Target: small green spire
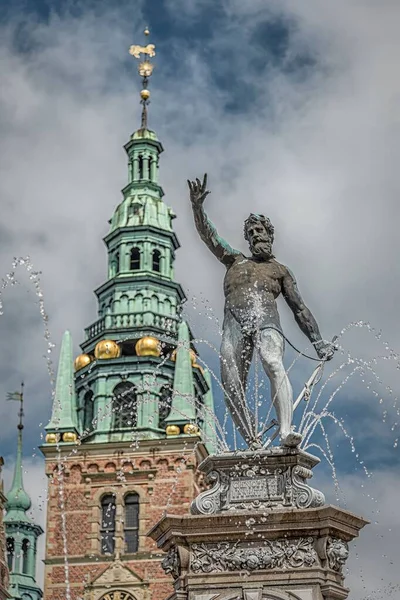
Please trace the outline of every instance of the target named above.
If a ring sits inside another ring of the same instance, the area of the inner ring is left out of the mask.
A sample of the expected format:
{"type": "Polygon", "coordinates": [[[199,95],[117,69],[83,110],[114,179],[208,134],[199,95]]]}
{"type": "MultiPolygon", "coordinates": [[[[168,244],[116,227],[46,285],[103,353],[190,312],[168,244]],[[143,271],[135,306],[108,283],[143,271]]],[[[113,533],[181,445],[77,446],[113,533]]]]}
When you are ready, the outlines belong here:
{"type": "Polygon", "coordinates": [[[57,374],[56,385],[52,412],[52,416],[50,422],[46,427],[46,431],[77,432],[77,420],[76,407],[75,388],[73,366],[73,353],[72,338],[69,331],[65,331],[62,340],[57,374]]]}
{"type": "Polygon", "coordinates": [[[36,564],[37,539],[43,532],[42,527],[29,518],[26,512],[31,506],[31,500],[24,488],[22,474],[22,450],[23,412],[23,383],[20,393],[16,392],[8,395],[8,399],[20,401],[17,452],[13,482],[10,490],[7,495],[6,514],[4,519],[5,533],[7,540],[7,559],[10,575],[8,593],[11,600],[21,600],[21,598],[30,598],[34,600],[41,600],[43,594],[35,579],[36,564]]]}
{"type": "Polygon", "coordinates": [[[210,454],[215,454],[218,448],[215,418],[215,412],[212,388],[212,381],[210,372],[206,369],[203,372],[204,378],[208,386],[208,390],[203,397],[203,417],[204,425],[203,423],[204,442],[210,454]]]}
{"type": "Polygon", "coordinates": [[[178,333],[178,344],[176,356],[171,412],[166,419],[166,424],[183,425],[187,423],[195,423],[196,417],[194,387],[192,364],[190,350],[190,339],[189,328],[184,320],[179,324],[178,333]]]}
{"type": "Polygon", "coordinates": [[[31,500],[24,488],[23,483],[22,468],[23,470],[22,459],[22,449],[23,413],[23,383],[20,395],[18,393],[8,396],[12,399],[17,399],[21,402],[19,414],[17,452],[14,474],[12,485],[7,495],[7,501],[6,506],[7,514],[5,518],[5,522],[18,521],[18,522],[25,521],[30,522],[30,519],[25,514],[31,507],[31,500]]]}

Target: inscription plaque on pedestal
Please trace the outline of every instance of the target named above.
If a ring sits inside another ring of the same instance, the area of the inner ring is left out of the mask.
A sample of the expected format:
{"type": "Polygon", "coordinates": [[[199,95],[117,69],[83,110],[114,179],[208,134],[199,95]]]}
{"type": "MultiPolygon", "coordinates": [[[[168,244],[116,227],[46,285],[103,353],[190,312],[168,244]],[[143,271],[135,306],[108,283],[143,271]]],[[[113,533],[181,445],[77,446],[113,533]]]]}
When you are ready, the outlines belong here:
{"type": "Polygon", "coordinates": [[[234,503],[239,502],[257,500],[279,500],[282,496],[282,478],[275,475],[265,475],[262,477],[253,477],[231,478],[229,492],[229,501],[234,503]]]}

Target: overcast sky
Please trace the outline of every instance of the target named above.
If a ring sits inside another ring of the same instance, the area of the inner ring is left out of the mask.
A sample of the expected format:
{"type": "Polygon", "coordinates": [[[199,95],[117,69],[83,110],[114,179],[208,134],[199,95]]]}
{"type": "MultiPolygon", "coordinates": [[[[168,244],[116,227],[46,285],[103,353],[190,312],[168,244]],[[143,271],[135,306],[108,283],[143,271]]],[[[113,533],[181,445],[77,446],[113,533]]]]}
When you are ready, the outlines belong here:
{"type": "MultiPolygon", "coordinates": [[[[0,433],[8,483],[16,441],[4,395],[26,380],[26,461],[30,491],[35,498],[44,494],[44,481],[38,485],[43,468],[37,446],[50,413],[51,394],[42,317],[32,283],[22,266],[15,271],[19,285],[8,285],[14,257],[29,257],[38,272],[54,348],[50,358],[56,366],[62,332],[69,328],[78,354],[84,328],[97,319],[94,289],[106,279],[106,251],[102,241],[128,175],[123,145],[139,124],[137,64],[127,51],[130,44],[143,42],[142,30],[148,23],[157,52],[149,120],[164,146],[159,175],[169,204],[178,215],[174,225],[183,248],[177,253],[176,276],[189,296],[187,311],[195,335],[218,345],[218,331],[209,311],[221,319],[223,269],[196,236],[185,181],[208,172],[211,192],[205,207],[222,235],[235,247],[247,251],[241,228],[250,211],[269,215],[275,227],[275,255],[295,273],[302,293],[328,340],[352,322],[362,321],[383,332],[379,340],[364,326],[349,329],[341,338],[343,352],[330,367],[333,372],[348,354],[360,360],[393,355],[372,365],[366,376],[354,375],[339,393],[332,408],[344,420],[357,448],[355,453],[334,428],[331,432],[339,476],[349,507],[372,521],[353,553],[349,578],[354,600],[398,598],[399,575],[396,566],[396,538],[400,533],[400,523],[396,508],[400,500],[397,420],[398,368],[393,352],[400,352],[399,217],[399,123],[400,79],[396,76],[400,42],[398,32],[400,5],[390,0],[337,0],[325,3],[318,0],[221,0],[152,0],[144,11],[141,2],[118,2],[115,9],[105,2],[51,2],[51,12],[44,1],[0,2],[0,64],[1,74],[0,101],[0,276],[7,282],[0,321],[1,376],[0,381],[0,433]],[[364,476],[362,461],[373,475],[364,476]]],[[[281,306],[285,333],[300,348],[308,346],[285,306],[281,306]]],[[[302,360],[293,371],[294,385],[300,388],[314,366],[302,360]]],[[[323,462],[315,478],[328,495],[333,492],[328,467],[323,462]]],[[[216,358],[204,343],[197,344],[204,360],[217,370],[216,358]]],[[[327,390],[332,393],[344,376],[336,375],[327,390]]]]}

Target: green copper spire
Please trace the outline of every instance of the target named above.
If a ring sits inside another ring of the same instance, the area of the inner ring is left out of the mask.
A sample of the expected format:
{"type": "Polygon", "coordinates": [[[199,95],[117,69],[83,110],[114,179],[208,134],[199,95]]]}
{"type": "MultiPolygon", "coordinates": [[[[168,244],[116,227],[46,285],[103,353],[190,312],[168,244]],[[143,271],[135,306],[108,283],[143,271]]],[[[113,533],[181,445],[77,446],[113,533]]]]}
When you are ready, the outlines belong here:
{"type": "Polygon", "coordinates": [[[215,419],[215,413],[213,396],[211,374],[206,368],[203,373],[203,374],[209,389],[203,397],[203,407],[202,411],[203,415],[203,440],[210,454],[216,453],[218,448],[215,419]]]}
{"type": "Polygon", "coordinates": [[[177,425],[183,425],[187,423],[194,423],[196,418],[193,371],[190,350],[190,340],[189,329],[186,322],[182,321],[179,325],[178,332],[178,343],[176,355],[173,389],[172,406],[171,411],[166,419],[166,423],[177,425]]]}
{"type": "Polygon", "coordinates": [[[72,432],[77,433],[77,423],[76,408],[75,389],[73,367],[73,355],[72,338],[70,332],[66,331],[63,336],[60,353],[55,391],[51,421],[46,427],[46,431],[61,432],[72,432]]]}
{"type": "Polygon", "coordinates": [[[179,426],[171,428],[187,435],[196,435],[204,395],[209,389],[199,366],[193,363],[193,351],[190,347],[191,334],[186,323],[181,322],[182,305],[187,300],[182,287],[175,279],[174,266],[179,243],[173,227],[174,212],[164,201],[164,193],[158,178],[160,156],[164,149],[155,132],[148,128],[148,108],[150,94],[147,84],[153,70],[151,59],[155,56],[155,45],[147,44],[131,46],[130,53],[139,60],[139,73],[142,78],[141,100],[142,116],[139,128],[132,134],[124,147],[127,157],[127,179],[122,191],[122,198],[110,219],[110,229],[104,239],[107,250],[108,266],[104,282],[95,291],[98,307],[96,320],[85,329],[85,339],[81,345],[82,354],[75,360],[75,374],[73,379],[70,337],[63,342],[52,417],[47,429],[45,451],[58,442],[75,443],[79,434],[81,444],[112,444],[135,440],[164,439],[169,436],[168,423],[179,426]]]}
{"type": "Polygon", "coordinates": [[[6,521],[24,521],[31,522],[25,513],[31,506],[31,500],[24,488],[22,474],[22,448],[23,414],[23,384],[22,384],[20,393],[16,392],[9,395],[9,399],[20,401],[18,430],[17,453],[13,480],[11,488],[7,495],[7,502],[6,506],[7,514],[6,521]]]}
{"type": "Polygon", "coordinates": [[[9,394],[9,399],[20,401],[18,432],[17,452],[13,482],[11,488],[7,494],[6,513],[4,520],[6,538],[7,560],[10,575],[9,590],[10,596],[15,600],[25,599],[38,600],[44,595],[35,580],[36,564],[37,538],[43,533],[43,529],[32,521],[25,512],[31,508],[31,500],[23,485],[22,470],[22,459],[23,403],[23,384],[20,393],[9,394]]]}

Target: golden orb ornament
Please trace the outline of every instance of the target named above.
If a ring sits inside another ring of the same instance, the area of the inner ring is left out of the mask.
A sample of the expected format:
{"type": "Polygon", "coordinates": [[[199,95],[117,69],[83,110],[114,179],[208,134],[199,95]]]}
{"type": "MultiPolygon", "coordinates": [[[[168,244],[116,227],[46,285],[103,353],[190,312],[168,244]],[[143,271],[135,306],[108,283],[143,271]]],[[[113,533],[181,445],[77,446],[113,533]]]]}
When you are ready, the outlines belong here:
{"type": "Polygon", "coordinates": [[[64,434],[63,432],[62,441],[64,442],[71,443],[75,443],[77,440],[77,434],[73,432],[65,432],[64,434]]]}
{"type": "Polygon", "coordinates": [[[180,430],[179,426],[175,425],[168,425],[166,428],[166,435],[169,436],[178,435],[180,434],[180,430]]]}
{"type": "Polygon", "coordinates": [[[56,444],[59,440],[59,434],[53,433],[48,433],[45,438],[46,443],[51,444],[56,444]]]}
{"type": "Polygon", "coordinates": [[[146,89],[142,89],[140,93],[142,100],[148,100],[150,96],[150,91],[146,89]]]}
{"type": "Polygon", "coordinates": [[[150,336],[146,336],[140,339],[139,339],[135,346],[136,354],[139,356],[150,356],[159,357],[161,354],[161,348],[159,340],[157,338],[150,336]]]}
{"type": "Polygon", "coordinates": [[[93,359],[93,357],[88,354],[79,354],[81,355],[77,356],[74,362],[74,367],[75,371],[77,371],[83,368],[91,363],[93,359]]]}
{"type": "Polygon", "coordinates": [[[196,361],[197,361],[197,356],[196,352],[192,349],[190,349],[190,353],[192,366],[197,367],[199,366],[196,361]]]}
{"type": "Polygon", "coordinates": [[[147,26],[144,31],[144,35],[147,36],[150,34],[149,28],[147,26]]]}
{"type": "Polygon", "coordinates": [[[183,430],[185,434],[190,435],[199,435],[200,431],[199,427],[198,426],[194,424],[189,423],[185,425],[183,430]]]}
{"type": "Polygon", "coordinates": [[[115,341],[111,340],[102,340],[96,344],[95,351],[95,355],[96,359],[110,359],[119,357],[121,354],[121,350],[119,346],[115,341]]]}
{"type": "MultiPolygon", "coordinates": [[[[197,356],[196,352],[192,349],[191,348],[189,352],[190,354],[192,366],[197,367],[201,367],[196,363],[197,357],[197,356]]],[[[177,349],[174,349],[172,353],[170,359],[175,362],[176,361],[177,349]]]]}

